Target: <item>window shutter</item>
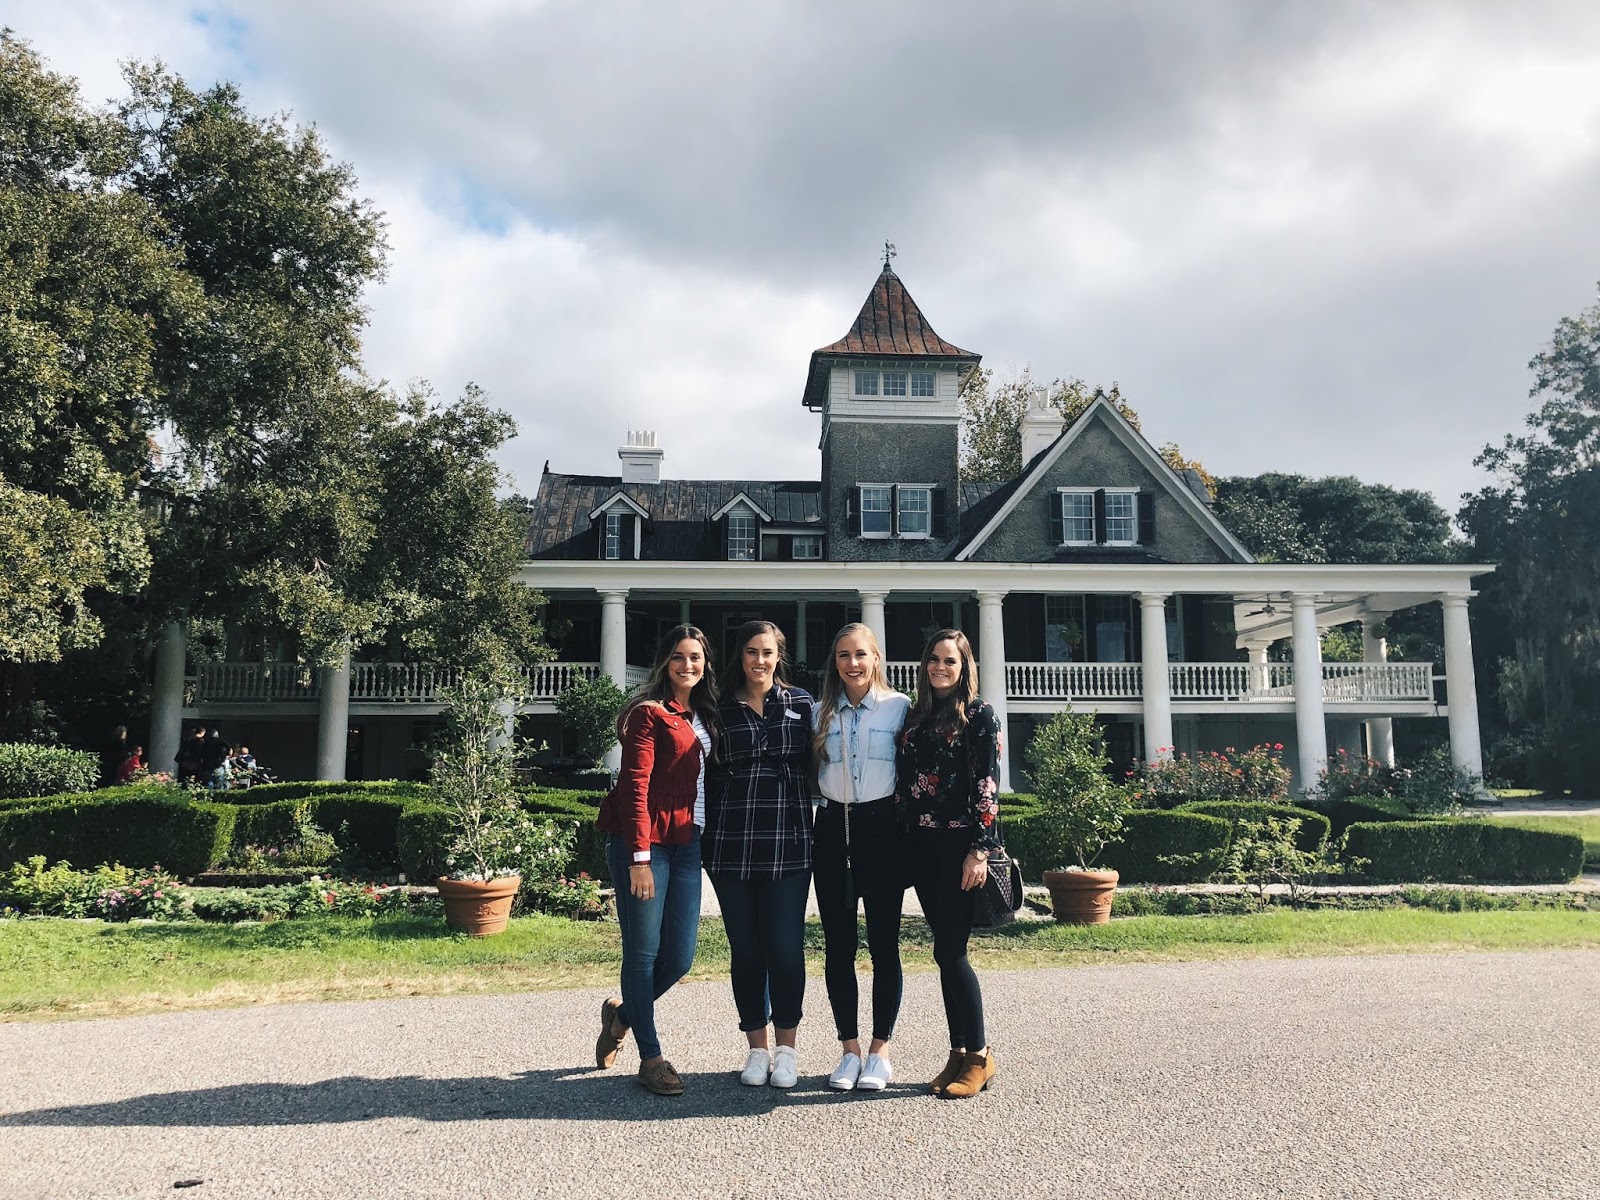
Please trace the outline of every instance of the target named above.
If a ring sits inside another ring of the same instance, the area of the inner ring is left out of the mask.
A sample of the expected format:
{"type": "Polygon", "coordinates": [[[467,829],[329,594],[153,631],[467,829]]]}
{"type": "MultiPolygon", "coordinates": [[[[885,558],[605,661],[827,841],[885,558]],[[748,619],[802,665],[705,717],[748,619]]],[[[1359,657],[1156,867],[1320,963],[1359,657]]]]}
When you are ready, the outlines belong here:
{"type": "Polygon", "coordinates": [[[1097,489],[1094,493],[1094,539],[1097,544],[1104,544],[1107,540],[1107,517],[1106,494],[1104,489],[1097,489]]]}
{"type": "Polygon", "coordinates": [[[859,486],[852,486],[847,493],[847,518],[850,535],[859,537],[862,531],[861,510],[861,490],[859,486]]]}
{"type": "Polygon", "coordinates": [[[628,513],[622,517],[620,529],[620,536],[619,557],[624,560],[631,560],[635,558],[635,527],[637,520],[636,514],[628,513]]]}
{"type": "Polygon", "coordinates": [[[890,489],[890,530],[891,536],[899,536],[899,485],[892,485],[890,489]]]}
{"type": "Polygon", "coordinates": [[[791,536],[783,536],[777,540],[777,557],[781,559],[786,559],[791,561],[794,559],[793,548],[794,538],[791,536]]]}
{"type": "Polygon", "coordinates": [[[935,538],[944,539],[951,537],[948,505],[947,501],[948,495],[947,489],[943,487],[936,487],[931,492],[932,518],[932,533],[935,538]]]}
{"type": "Polygon", "coordinates": [[[1051,541],[1054,546],[1062,546],[1065,541],[1064,518],[1064,494],[1059,492],[1049,492],[1046,496],[1051,541]]]}
{"type": "Polygon", "coordinates": [[[1155,541],[1154,493],[1141,490],[1136,497],[1138,520],[1138,541],[1141,546],[1153,546],[1155,541]]]}
{"type": "Polygon", "coordinates": [[[720,550],[719,557],[725,560],[730,560],[729,531],[729,524],[727,514],[716,521],[717,533],[720,550]]]}
{"type": "Polygon", "coordinates": [[[606,529],[607,517],[603,511],[594,522],[596,534],[596,557],[603,560],[605,556],[606,546],[606,529]]]}

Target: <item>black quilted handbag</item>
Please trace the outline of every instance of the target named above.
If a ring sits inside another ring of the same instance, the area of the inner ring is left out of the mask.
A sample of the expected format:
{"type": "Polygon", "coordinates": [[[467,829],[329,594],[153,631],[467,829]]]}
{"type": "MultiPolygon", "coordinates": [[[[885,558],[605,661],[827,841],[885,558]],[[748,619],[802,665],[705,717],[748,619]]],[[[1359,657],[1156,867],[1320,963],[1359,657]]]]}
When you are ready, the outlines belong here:
{"type": "Polygon", "coordinates": [[[973,928],[977,930],[995,929],[1012,921],[1022,904],[1023,884],[1019,863],[1007,854],[1003,847],[990,852],[986,881],[980,887],[973,889],[974,905],[973,928]]]}

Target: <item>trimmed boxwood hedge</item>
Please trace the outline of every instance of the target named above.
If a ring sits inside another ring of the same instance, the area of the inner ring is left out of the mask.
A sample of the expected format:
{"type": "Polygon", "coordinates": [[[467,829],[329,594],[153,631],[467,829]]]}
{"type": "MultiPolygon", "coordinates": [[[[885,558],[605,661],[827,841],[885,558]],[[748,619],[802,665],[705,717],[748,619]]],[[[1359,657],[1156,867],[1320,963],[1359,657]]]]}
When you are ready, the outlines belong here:
{"type": "Polygon", "coordinates": [[[1448,819],[1424,821],[1355,823],[1348,828],[1345,856],[1368,860],[1361,877],[1377,881],[1501,882],[1514,883],[1567,883],[1582,871],[1584,844],[1579,835],[1532,829],[1475,820],[1448,819]]]}
{"type": "Polygon", "coordinates": [[[1218,817],[1230,822],[1263,823],[1270,817],[1285,821],[1295,820],[1300,822],[1296,838],[1297,848],[1312,853],[1329,839],[1331,828],[1329,818],[1318,812],[1290,805],[1243,801],[1209,800],[1190,802],[1177,811],[1195,812],[1218,817]]]}
{"type": "Polygon", "coordinates": [[[1318,810],[1327,816],[1331,824],[1333,836],[1341,836],[1352,824],[1361,823],[1403,821],[1412,819],[1412,813],[1404,801],[1392,796],[1372,796],[1368,797],[1351,797],[1325,804],[1318,804],[1318,810]]]}
{"type": "Polygon", "coordinates": [[[195,875],[225,858],[231,844],[238,810],[233,806],[194,801],[181,793],[163,789],[138,789],[139,794],[104,797],[94,793],[49,798],[52,803],[0,811],[0,862],[7,863],[42,854],[51,861],[66,860],[82,867],[116,862],[135,867],[160,866],[178,875],[195,875]]]}
{"type": "MultiPolygon", "coordinates": [[[[1096,865],[1116,869],[1126,883],[1173,883],[1202,881],[1221,866],[1231,831],[1231,822],[1212,815],[1181,810],[1135,809],[1126,814],[1122,839],[1107,846],[1096,865]],[[1161,861],[1165,856],[1198,856],[1192,864],[1176,864],[1161,861]]],[[[1043,843],[1036,830],[1045,818],[1038,811],[1036,797],[1028,794],[1004,794],[1000,798],[1002,836],[1008,851],[1019,861],[1026,879],[1037,882],[1043,871],[1061,865],[1044,860],[1044,852],[1035,849],[1043,843]]]]}
{"type": "Polygon", "coordinates": [[[22,743],[0,743],[0,798],[29,798],[58,793],[84,792],[94,787],[100,775],[99,759],[92,753],[60,747],[22,743]]]}

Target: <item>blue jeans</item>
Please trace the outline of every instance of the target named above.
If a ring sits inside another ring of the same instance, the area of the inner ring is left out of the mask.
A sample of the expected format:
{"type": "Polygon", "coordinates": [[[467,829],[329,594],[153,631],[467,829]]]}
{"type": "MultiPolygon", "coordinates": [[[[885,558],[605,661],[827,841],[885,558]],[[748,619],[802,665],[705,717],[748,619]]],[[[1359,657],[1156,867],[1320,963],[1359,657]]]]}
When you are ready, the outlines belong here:
{"type": "Polygon", "coordinates": [[[654,1003],[691,969],[696,951],[701,899],[701,853],[699,829],[695,828],[691,840],[683,845],[652,845],[650,862],[656,895],[648,901],[636,899],[629,888],[631,853],[623,839],[612,833],[607,840],[607,862],[614,885],[622,946],[621,988],[623,1005],[618,1018],[634,1033],[642,1061],[662,1054],[654,1019],[654,1003]]]}

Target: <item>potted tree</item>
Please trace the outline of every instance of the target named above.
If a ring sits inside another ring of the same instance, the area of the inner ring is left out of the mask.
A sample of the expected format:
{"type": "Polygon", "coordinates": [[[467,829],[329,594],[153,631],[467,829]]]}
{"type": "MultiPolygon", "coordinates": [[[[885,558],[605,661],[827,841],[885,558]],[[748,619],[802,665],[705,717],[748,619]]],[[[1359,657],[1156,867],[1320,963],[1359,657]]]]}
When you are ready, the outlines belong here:
{"type": "Polygon", "coordinates": [[[1106,773],[1109,762],[1094,715],[1066,711],[1057,714],[1036,732],[1026,751],[1039,807],[1029,821],[1039,832],[1035,844],[1051,867],[1043,872],[1043,882],[1050,892],[1055,919],[1062,923],[1097,924],[1109,922],[1112,897],[1119,878],[1118,871],[1092,869],[1106,845],[1119,835],[1129,802],[1126,792],[1112,783],[1106,773]]]}
{"type": "Polygon", "coordinates": [[[524,852],[538,841],[533,819],[521,809],[514,787],[515,751],[505,726],[515,698],[510,688],[487,676],[464,676],[458,686],[441,693],[446,728],[435,748],[430,780],[437,800],[449,813],[449,838],[445,862],[448,873],[437,881],[449,927],[478,937],[504,931],[520,885],[524,852]]]}

